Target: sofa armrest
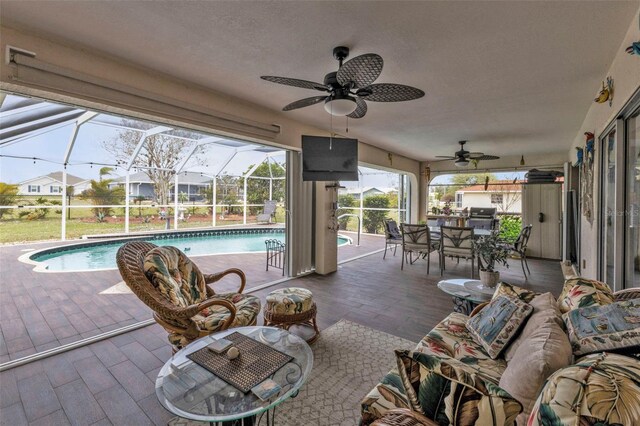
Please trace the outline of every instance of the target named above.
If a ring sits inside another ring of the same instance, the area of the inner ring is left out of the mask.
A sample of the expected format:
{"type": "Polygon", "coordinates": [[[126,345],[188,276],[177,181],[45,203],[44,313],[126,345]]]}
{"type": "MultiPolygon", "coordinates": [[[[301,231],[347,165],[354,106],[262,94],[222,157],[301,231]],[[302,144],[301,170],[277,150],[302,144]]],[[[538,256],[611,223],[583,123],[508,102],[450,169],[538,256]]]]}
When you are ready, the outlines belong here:
{"type": "Polygon", "coordinates": [[[388,411],[382,418],[375,421],[371,426],[439,426],[437,423],[421,414],[408,409],[394,409],[388,411]]]}

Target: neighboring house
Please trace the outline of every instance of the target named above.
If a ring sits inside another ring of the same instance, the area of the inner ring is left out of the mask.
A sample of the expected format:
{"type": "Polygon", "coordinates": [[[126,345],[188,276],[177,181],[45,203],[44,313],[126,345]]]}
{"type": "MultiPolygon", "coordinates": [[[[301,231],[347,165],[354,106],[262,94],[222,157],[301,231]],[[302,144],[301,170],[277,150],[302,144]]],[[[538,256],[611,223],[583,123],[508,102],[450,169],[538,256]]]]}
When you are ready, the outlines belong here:
{"type": "MultiPolygon", "coordinates": [[[[370,196],[379,195],[383,195],[394,192],[397,192],[398,189],[392,188],[362,187],[363,198],[370,196]]],[[[351,188],[347,188],[345,192],[347,195],[351,195],[355,198],[359,198],[361,189],[357,187],[353,187],[351,188]]]]}
{"type": "MultiPolygon", "coordinates": [[[[54,172],[49,174],[29,179],[19,183],[18,186],[19,188],[18,195],[44,196],[61,195],[63,191],[63,172],[54,172]]],[[[90,187],[90,181],[67,173],[67,185],[74,187],[74,194],[78,194],[84,190],[90,187]]]]}
{"type": "MultiPolygon", "coordinates": [[[[179,185],[178,192],[187,194],[190,201],[202,201],[204,197],[201,192],[204,189],[211,187],[212,183],[212,179],[201,175],[201,173],[187,172],[179,174],[178,179],[179,185]]],[[[129,194],[131,198],[142,196],[148,199],[155,199],[154,185],[149,178],[144,172],[138,172],[130,175],[129,184],[129,194]]],[[[124,187],[126,180],[125,176],[113,178],[113,182],[109,185],[110,187],[119,186],[124,187]]],[[[174,194],[173,186],[170,190],[169,199],[173,200],[174,194]]]]}
{"type": "Polygon", "coordinates": [[[491,183],[485,191],[485,184],[478,184],[469,186],[455,192],[455,201],[452,206],[457,210],[473,207],[495,207],[499,213],[521,213],[522,183],[519,182],[514,184],[513,181],[497,181],[491,183]]]}

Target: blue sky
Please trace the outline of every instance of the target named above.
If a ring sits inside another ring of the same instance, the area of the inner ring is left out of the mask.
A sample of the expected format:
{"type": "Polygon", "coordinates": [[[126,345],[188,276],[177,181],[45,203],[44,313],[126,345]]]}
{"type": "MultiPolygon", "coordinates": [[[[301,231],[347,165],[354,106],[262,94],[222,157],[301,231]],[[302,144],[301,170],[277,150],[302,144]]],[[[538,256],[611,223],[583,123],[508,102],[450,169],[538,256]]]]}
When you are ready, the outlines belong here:
{"type": "MultiPolygon", "coordinates": [[[[0,181],[10,183],[18,183],[29,179],[61,170],[65,151],[72,132],[72,125],[68,125],[50,132],[16,142],[0,148],[0,154],[42,158],[49,161],[15,159],[4,157],[0,158],[0,181]]],[[[102,147],[102,142],[118,136],[119,129],[89,122],[81,127],[70,158],[70,164],[67,168],[68,173],[84,179],[97,179],[101,165],[74,165],[74,163],[85,163],[96,162],[108,164],[117,164],[114,156],[102,147]]],[[[209,145],[205,154],[201,154],[202,161],[199,165],[191,161],[187,170],[196,172],[211,173],[231,153],[231,149],[209,145]]],[[[224,169],[228,174],[237,175],[242,174],[249,165],[261,161],[264,157],[264,153],[256,152],[244,152],[237,155],[235,159],[224,169]]],[[[114,171],[114,175],[124,175],[124,168],[119,168],[114,171]]],[[[284,154],[274,158],[279,162],[284,162],[284,154]]]]}

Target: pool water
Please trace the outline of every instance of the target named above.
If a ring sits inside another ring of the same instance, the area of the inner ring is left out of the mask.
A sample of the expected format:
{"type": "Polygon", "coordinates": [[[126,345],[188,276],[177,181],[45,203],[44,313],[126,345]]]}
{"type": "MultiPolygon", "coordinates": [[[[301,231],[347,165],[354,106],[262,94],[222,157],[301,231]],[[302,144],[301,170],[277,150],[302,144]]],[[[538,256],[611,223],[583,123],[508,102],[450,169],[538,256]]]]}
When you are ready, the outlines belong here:
{"type": "MultiPolygon", "coordinates": [[[[270,232],[218,233],[214,231],[203,235],[186,236],[182,234],[175,237],[170,235],[160,235],[143,239],[159,246],[175,246],[189,256],[257,252],[265,252],[265,240],[274,239],[284,242],[286,233],[276,231],[270,232]]],[[[76,248],[70,247],[59,247],[32,254],[28,259],[40,263],[40,269],[45,268],[49,271],[77,271],[107,269],[116,269],[116,252],[127,240],[118,240],[111,242],[103,242],[92,244],[82,245],[76,248]]],[[[348,244],[350,240],[346,237],[338,236],[338,246],[348,244]]]]}

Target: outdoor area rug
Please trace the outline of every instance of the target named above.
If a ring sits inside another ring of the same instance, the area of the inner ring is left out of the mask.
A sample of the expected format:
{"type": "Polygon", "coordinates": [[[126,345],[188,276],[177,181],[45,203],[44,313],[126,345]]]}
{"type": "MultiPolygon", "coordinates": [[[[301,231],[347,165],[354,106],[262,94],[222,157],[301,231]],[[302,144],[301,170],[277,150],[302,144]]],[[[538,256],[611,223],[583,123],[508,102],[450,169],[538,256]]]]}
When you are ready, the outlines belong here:
{"type": "MultiPolygon", "coordinates": [[[[395,364],[394,349],[412,349],[416,343],[349,321],[342,320],[321,332],[320,337],[312,346],[314,357],[314,366],[308,382],[302,387],[297,397],[285,401],[276,408],[275,421],[276,426],[324,425],[329,426],[357,426],[360,416],[360,401],[395,364]]],[[[198,426],[209,424],[184,419],[177,417],[168,422],[172,426],[198,426]]]]}

